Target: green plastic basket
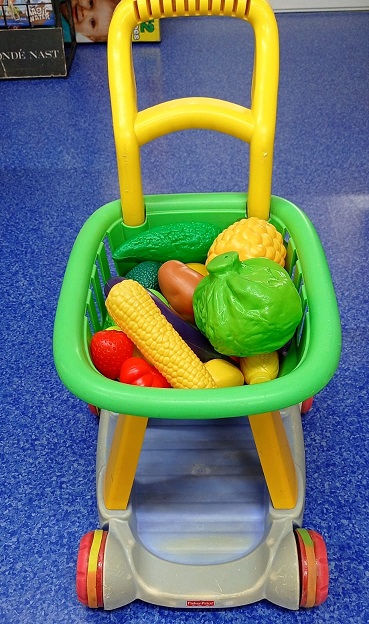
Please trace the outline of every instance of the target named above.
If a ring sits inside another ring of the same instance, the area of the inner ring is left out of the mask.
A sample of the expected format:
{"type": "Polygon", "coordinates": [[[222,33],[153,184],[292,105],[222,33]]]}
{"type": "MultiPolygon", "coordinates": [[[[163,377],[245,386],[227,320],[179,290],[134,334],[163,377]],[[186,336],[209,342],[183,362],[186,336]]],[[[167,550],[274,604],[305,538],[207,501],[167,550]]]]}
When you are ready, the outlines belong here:
{"type": "Polygon", "coordinates": [[[269,3],[264,0],[242,0],[220,3],[204,0],[194,3],[164,3],[157,0],[125,0],[116,8],[109,31],[108,50],[109,83],[121,200],[107,204],[95,212],[84,225],[74,245],[66,271],[55,320],[54,347],[56,367],[63,382],[73,393],[88,403],[114,412],[151,417],[182,418],[215,418],[257,414],[287,407],[311,397],[326,385],[338,365],[341,341],[339,316],[334,292],[324,252],[312,224],[298,208],[286,200],[271,196],[271,182],[278,87],[279,48],[277,24],[269,3]],[[113,274],[122,274],[131,268],[112,261],[112,256],[120,244],[142,230],[173,222],[204,220],[225,228],[247,214],[270,220],[282,234],[287,248],[287,268],[300,295],[304,312],[303,319],[282,357],[279,378],[262,384],[232,388],[191,390],[143,388],[124,384],[104,378],[94,367],[90,359],[89,348],[92,333],[104,328],[107,316],[102,287],[113,274]],[[234,18],[250,23],[254,31],[255,52],[250,109],[218,99],[193,97],[158,103],[142,111],[138,111],[131,37],[133,26],[142,21],[155,18],[211,15],[234,18]],[[223,132],[250,144],[248,193],[220,193],[144,196],[141,175],[140,146],[162,135],[191,128],[200,128],[223,132]]]}
{"type": "Polygon", "coordinates": [[[65,386],[74,394],[88,403],[114,412],[145,416],[178,419],[206,419],[256,414],[284,408],[312,397],[328,383],[335,371],[339,361],[341,346],[340,320],[334,291],[327,262],[318,236],[312,224],[300,209],[285,199],[272,196],[270,220],[282,234],[287,248],[287,269],[300,295],[304,311],[303,318],[291,342],[281,356],[279,378],[262,384],[230,388],[193,390],[144,388],[124,384],[104,378],[94,367],[89,356],[89,344],[93,333],[105,327],[107,314],[103,292],[104,285],[113,274],[121,274],[122,267],[112,261],[112,254],[123,241],[142,230],[166,223],[199,220],[214,223],[224,228],[245,215],[247,195],[240,193],[206,194],[158,195],[145,197],[146,222],[138,228],[125,226],[122,221],[121,205],[119,200],[110,203],[97,210],[87,221],[78,235],[68,262],[57,309],[54,333],[54,354],[57,371],[65,386]]]}

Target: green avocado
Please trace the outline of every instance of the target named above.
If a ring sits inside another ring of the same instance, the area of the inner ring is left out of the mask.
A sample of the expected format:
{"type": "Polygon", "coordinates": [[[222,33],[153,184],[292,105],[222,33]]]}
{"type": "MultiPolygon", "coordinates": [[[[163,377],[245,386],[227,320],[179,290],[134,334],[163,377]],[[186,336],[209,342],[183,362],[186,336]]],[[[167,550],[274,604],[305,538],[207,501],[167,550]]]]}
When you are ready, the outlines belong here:
{"type": "Polygon", "coordinates": [[[275,262],[265,258],[256,258],[240,261],[237,252],[228,252],[220,255],[207,264],[209,275],[199,282],[193,296],[193,305],[196,324],[202,333],[204,333],[214,348],[221,354],[241,357],[269,353],[282,347],[293,335],[302,317],[302,304],[298,293],[287,271],[275,262]]]}

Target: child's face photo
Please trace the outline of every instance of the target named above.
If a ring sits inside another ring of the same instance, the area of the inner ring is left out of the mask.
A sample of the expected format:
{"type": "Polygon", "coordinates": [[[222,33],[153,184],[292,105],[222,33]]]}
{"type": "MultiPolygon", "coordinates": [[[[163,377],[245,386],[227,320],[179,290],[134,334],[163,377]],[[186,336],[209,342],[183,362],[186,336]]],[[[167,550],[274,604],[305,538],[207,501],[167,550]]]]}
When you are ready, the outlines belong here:
{"type": "Polygon", "coordinates": [[[117,0],[72,0],[71,4],[72,12],[72,16],[74,21],[76,32],[94,41],[105,41],[107,37],[109,26],[113,12],[117,4],[117,0]]]}

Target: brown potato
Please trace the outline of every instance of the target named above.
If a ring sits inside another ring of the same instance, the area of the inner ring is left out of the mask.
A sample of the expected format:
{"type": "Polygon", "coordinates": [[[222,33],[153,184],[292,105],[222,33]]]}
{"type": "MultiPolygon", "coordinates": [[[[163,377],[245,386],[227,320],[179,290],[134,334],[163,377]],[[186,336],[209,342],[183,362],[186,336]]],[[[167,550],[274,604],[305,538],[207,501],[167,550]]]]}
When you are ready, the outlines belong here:
{"type": "Polygon", "coordinates": [[[161,292],[167,300],[172,308],[180,317],[189,322],[194,323],[194,316],[192,300],[194,291],[197,285],[205,276],[190,268],[185,264],[177,260],[171,260],[162,264],[158,272],[158,279],[161,292]]]}

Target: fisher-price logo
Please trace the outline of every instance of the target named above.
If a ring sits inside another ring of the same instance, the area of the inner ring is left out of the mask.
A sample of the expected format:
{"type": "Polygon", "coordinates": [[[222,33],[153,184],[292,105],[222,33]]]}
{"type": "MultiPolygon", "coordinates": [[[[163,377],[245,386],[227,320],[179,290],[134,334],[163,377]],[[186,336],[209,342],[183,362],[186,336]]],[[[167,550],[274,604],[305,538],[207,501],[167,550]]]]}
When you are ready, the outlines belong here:
{"type": "Polygon", "coordinates": [[[187,607],[200,607],[204,608],[209,607],[214,607],[215,605],[215,601],[213,600],[187,600],[187,607]]]}

